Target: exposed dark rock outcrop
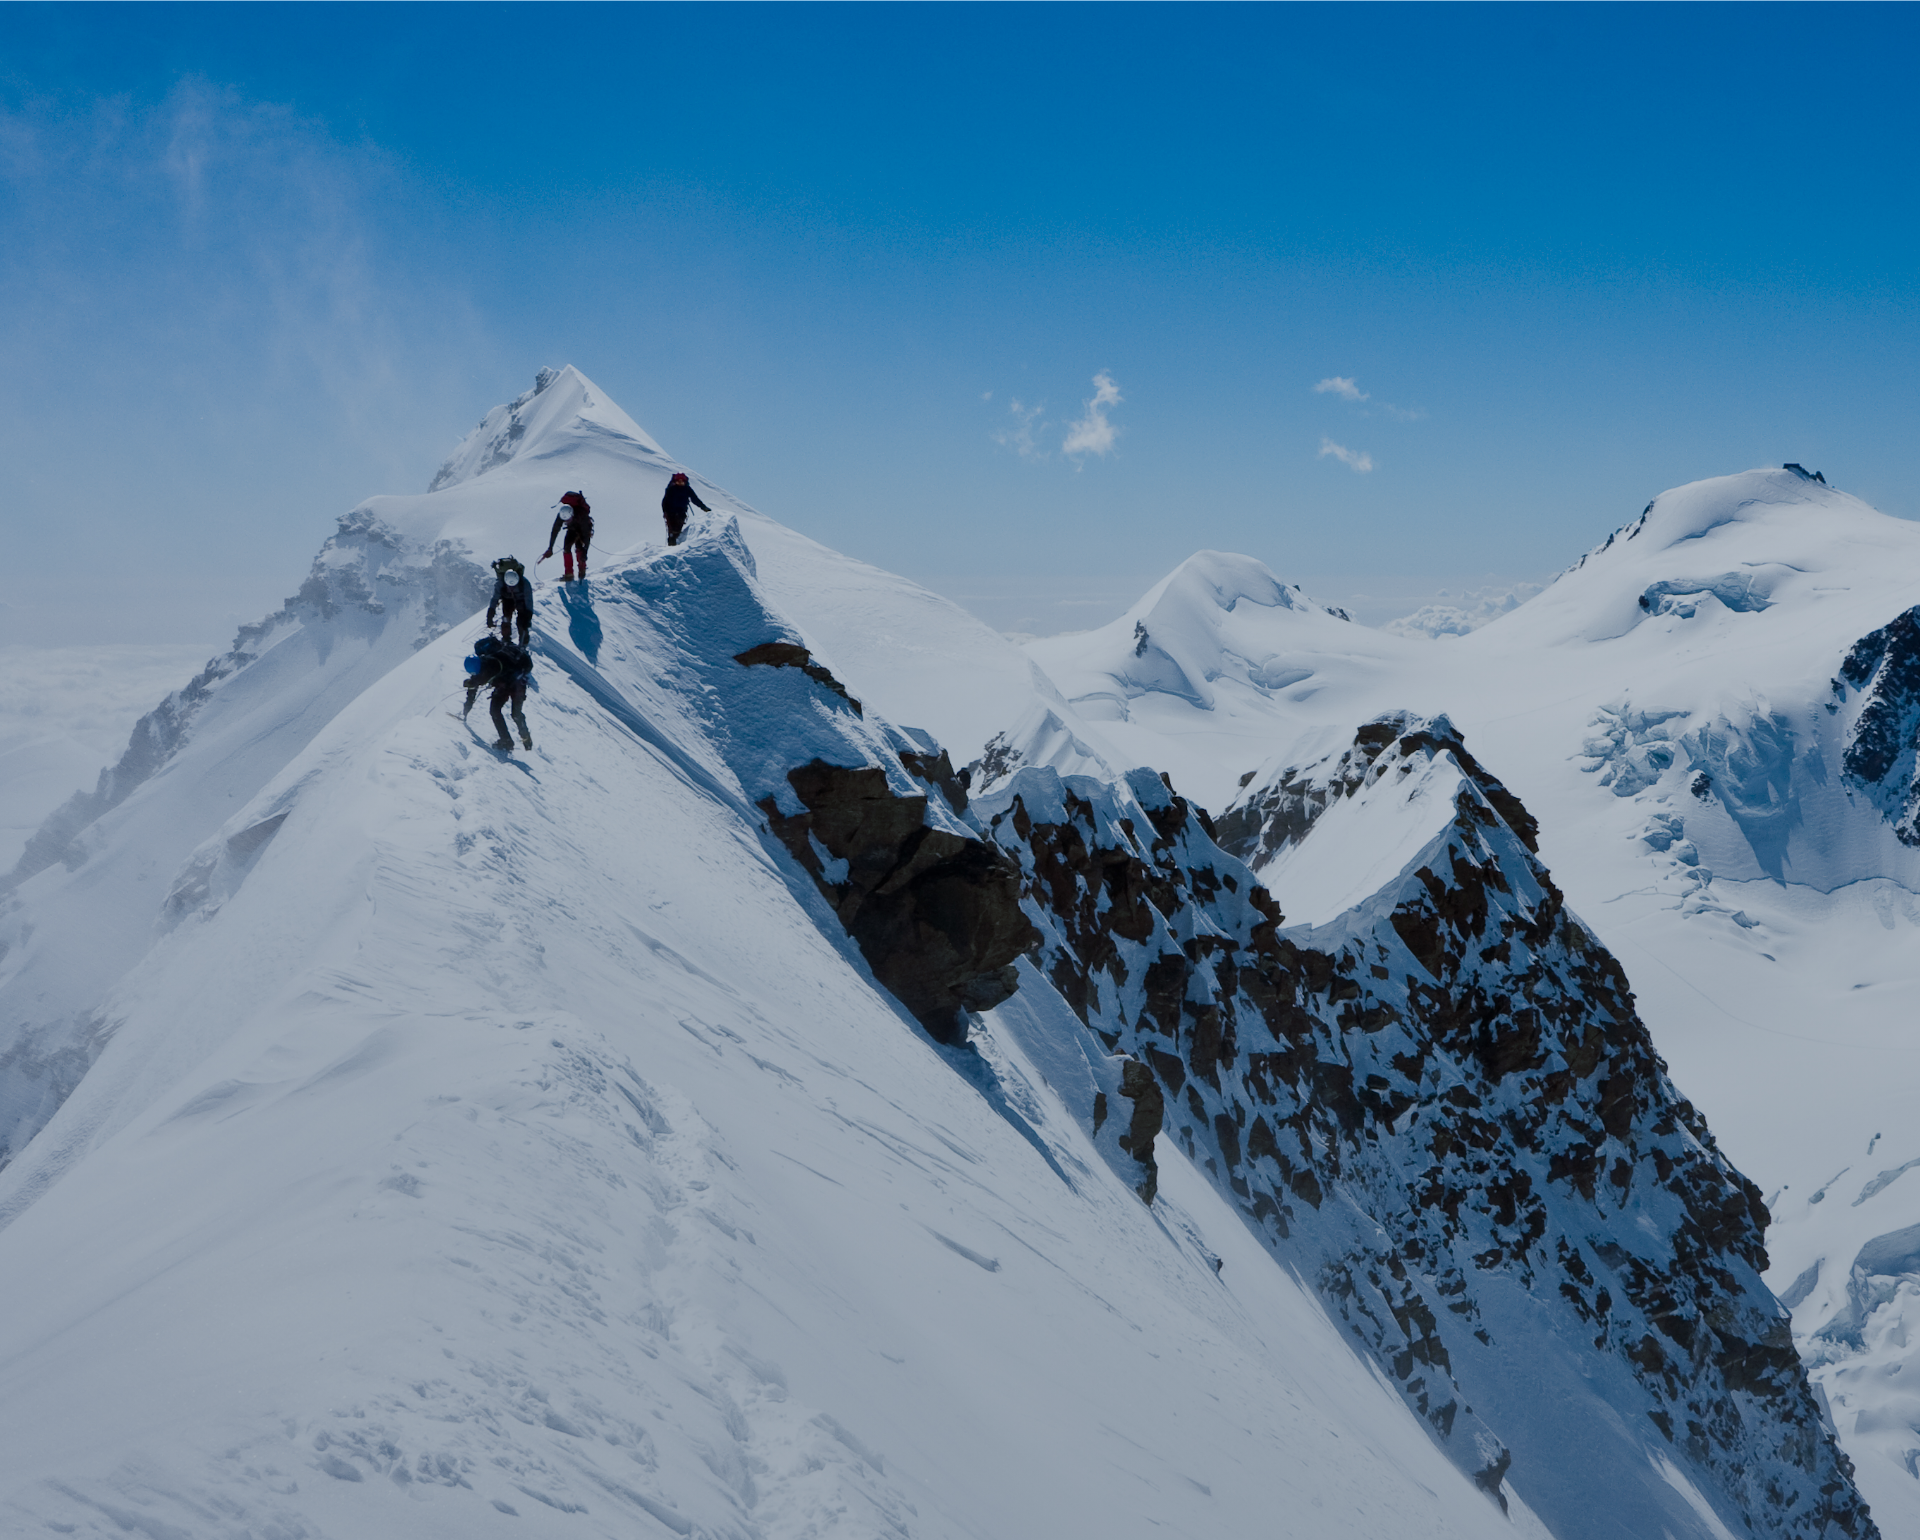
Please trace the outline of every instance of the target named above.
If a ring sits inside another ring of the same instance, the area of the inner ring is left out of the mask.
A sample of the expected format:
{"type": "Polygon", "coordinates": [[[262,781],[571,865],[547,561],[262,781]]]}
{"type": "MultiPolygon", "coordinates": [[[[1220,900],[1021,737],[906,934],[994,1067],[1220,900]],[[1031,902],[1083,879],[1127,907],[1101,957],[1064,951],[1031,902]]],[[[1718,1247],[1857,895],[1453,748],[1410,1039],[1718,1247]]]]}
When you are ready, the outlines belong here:
{"type": "Polygon", "coordinates": [[[1537,851],[1538,824],[1520,801],[1472,757],[1444,717],[1431,724],[1398,714],[1360,726],[1350,747],[1318,765],[1284,768],[1263,779],[1255,771],[1242,778],[1240,794],[1217,821],[1218,844],[1257,869],[1287,846],[1300,840],[1331,803],[1360,789],[1382,751],[1409,733],[1416,748],[1444,741],[1530,852],[1537,851]]]}
{"type": "MultiPolygon", "coordinates": [[[[966,1013],[992,1008],[1012,995],[1018,983],[1014,962],[1040,939],[1021,909],[1018,869],[996,846],[927,824],[927,797],[896,794],[880,766],[850,769],[816,760],[789,772],[788,780],[806,811],[787,816],[770,796],[759,804],[773,831],[814,879],[881,983],[940,1041],[963,1041],[966,1013]]],[[[932,765],[953,781],[952,767],[943,750],[932,765]]]]}
{"type": "Polygon", "coordinates": [[[811,655],[808,649],[795,643],[775,641],[761,644],[735,655],[735,662],[748,666],[796,667],[809,677],[846,701],[857,717],[863,714],[862,704],[855,699],[828,669],[811,661],[811,655]]]}
{"type": "Polygon", "coordinates": [[[1275,826],[1306,829],[1335,796],[1429,797],[1436,831],[1403,874],[1340,920],[1312,933],[1282,933],[1280,909],[1246,866],[1217,846],[1197,809],[1145,771],[1118,787],[1028,767],[975,808],[1020,867],[1029,912],[1045,934],[1035,961],[1108,1050],[1132,1055],[1131,1079],[1156,1083],[1166,1129],[1346,1323],[1465,1471],[1497,1495],[1509,1461],[1520,1491],[1568,1490],[1565,1437],[1633,1440],[1633,1421],[1757,1536],[1874,1535],[1845,1458],[1826,1431],[1776,1303],[1763,1286],[1765,1212],[1757,1191],[1721,1157],[1703,1120],[1667,1081],[1618,964],[1572,914],[1533,852],[1534,822],[1445,724],[1401,717],[1368,724],[1317,779],[1279,777],[1272,801],[1220,835],[1271,855],[1275,826]],[[1581,1408],[1551,1438],[1527,1424],[1532,1395],[1581,1408]],[[1538,1382],[1517,1399],[1509,1387],[1515,1353],[1538,1382]],[[1543,1343],[1581,1344],[1582,1367],[1560,1352],[1530,1361],[1543,1343]]]}
{"type": "Polygon", "coordinates": [[[1848,735],[1842,766],[1847,780],[1866,792],[1893,825],[1897,837],[1908,846],[1920,846],[1920,764],[1915,756],[1920,747],[1920,607],[1915,607],[1855,643],[1841,666],[1841,679],[1867,697],[1848,735]]]}

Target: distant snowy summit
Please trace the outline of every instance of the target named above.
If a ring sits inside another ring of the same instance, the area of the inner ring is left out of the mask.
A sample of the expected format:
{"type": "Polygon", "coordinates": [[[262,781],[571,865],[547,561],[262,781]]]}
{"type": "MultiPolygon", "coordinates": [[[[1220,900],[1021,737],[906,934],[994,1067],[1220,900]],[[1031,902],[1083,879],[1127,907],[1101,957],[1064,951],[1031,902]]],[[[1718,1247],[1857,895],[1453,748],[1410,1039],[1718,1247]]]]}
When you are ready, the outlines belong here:
{"type": "Polygon", "coordinates": [[[679,470],[657,443],[572,365],[559,369],[541,368],[531,389],[510,403],[491,410],[440,468],[427,491],[438,492],[519,461],[528,469],[571,455],[586,446],[679,470]]]}

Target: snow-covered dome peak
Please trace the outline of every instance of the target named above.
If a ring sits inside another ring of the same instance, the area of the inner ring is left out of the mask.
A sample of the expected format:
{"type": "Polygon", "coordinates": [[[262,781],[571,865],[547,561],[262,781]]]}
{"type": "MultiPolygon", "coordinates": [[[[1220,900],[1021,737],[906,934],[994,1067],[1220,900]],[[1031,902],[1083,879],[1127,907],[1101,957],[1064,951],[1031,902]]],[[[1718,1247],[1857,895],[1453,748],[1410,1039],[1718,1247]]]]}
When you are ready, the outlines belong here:
{"type": "Polygon", "coordinates": [[[491,410],[440,468],[428,490],[437,491],[460,484],[509,464],[550,458],[589,443],[643,461],[664,462],[667,456],[657,443],[583,374],[569,364],[561,369],[541,368],[531,389],[512,402],[491,410]]]}
{"type": "Polygon", "coordinates": [[[1122,618],[1126,624],[1159,616],[1168,621],[1187,611],[1197,618],[1212,610],[1232,613],[1242,599],[1264,608],[1299,609],[1321,608],[1304,597],[1297,585],[1284,585],[1265,564],[1252,556],[1204,549],[1191,555],[1143,596],[1122,618]]]}
{"type": "Polygon", "coordinates": [[[1731,526],[1760,524],[1831,511],[1872,514],[1873,510],[1858,499],[1825,485],[1824,478],[1797,467],[1756,469],[1698,481],[1664,492],[1650,503],[1637,522],[1621,534],[1624,539],[1642,541],[1652,548],[1667,548],[1711,535],[1714,531],[1731,526]]]}
{"type": "Polygon", "coordinates": [[[1663,492],[1640,514],[1523,606],[1491,623],[1477,645],[1497,650],[1610,640],[1651,625],[1662,639],[1701,645],[1709,634],[1750,647],[1756,640],[1754,617],[1773,611],[1764,629],[1773,630],[1783,617],[1833,611],[1838,626],[1828,645],[1841,645],[1905,607],[1920,572],[1920,524],[1885,514],[1800,467],[1786,466],[1705,479],[1663,492]]]}

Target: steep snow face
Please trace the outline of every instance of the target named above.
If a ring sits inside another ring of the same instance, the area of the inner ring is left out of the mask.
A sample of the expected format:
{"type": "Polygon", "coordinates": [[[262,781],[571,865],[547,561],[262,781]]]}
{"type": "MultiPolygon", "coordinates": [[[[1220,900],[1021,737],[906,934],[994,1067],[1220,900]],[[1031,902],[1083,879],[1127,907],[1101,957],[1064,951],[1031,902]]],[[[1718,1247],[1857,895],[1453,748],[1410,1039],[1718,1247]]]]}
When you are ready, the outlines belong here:
{"type": "Polygon", "coordinates": [[[678,468],[650,436],[579,372],[570,366],[559,370],[541,369],[532,389],[510,403],[489,412],[442,466],[429,487],[430,493],[456,486],[511,464],[527,471],[546,461],[567,460],[571,469],[583,463],[579,450],[597,451],[616,461],[651,461],[671,471],[678,468]]]}
{"type": "Polygon", "coordinates": [[[861,698],[891,720],[928,729],[961,765],[984,756],[990,741],[1015,725],[1024,712],[1052,713],[1057,723],[1071,719],[1090,763],[1112,751],[1094,741],[1048,676],[1019,647],[958,606],[905,579],[840,554],[752,510],[740,510],[741,528],[757,559],[761,582],[776,605],[798,626],[811,649],[861,698]]]}
{"type": "MultiPolygon", "coordinates": [[[[73,796],[26,839],[20,860],[0,884],[0,998],[6,1003],[6,1038],[0,1042],[0,1167],[14,1157],[70,1091],[114,1026],[100,1001],[146,949],[171,875],[194,849],[290,762],[335,715],[385,674],[485,606],[493,583],[486,564],[502,554],[517,554],[534,572],[561,491],[586,486],[595,512],[595,560],[660,539],[659,495],[676,465],[584,376],[572,368],[542,371],[532,391],[488,415],[443,469],[427,495],[372,497],[342,517],[300,588],[278,612],[241,629],[231,648],[139,721],[120,760],[101,773],[94,791],[73,796]]],[[[534,594],[536,624],[556,625],[554,587],[534,594]]],[[[721,509],[728,504],[696,476],[706,501],[721,509]]]]}
{"type": "Polygon", "coordinates": [[[1119,752],[1121,769],[1144,764],[1171,772],[1178,787],[1212,807],[1225,806],[1239,772],[1270,754],[1276,735],[1291,736],[1329,719],[1323,708],[1337,700],[1333,718],[1342,715],[1355,692],[1403,670],[1420,644],[1355,625],[1342,613],[1314,603],[1253,558],[1208,551],[1192,556],[1115,622],[1088,633],[1040,639],[1026,649],[1065,693],[1078,716],[1119,752]]]}
{"type": "Polygon", "coordinates": [[[1358,1367],[1324,1315],[1171,1146],[1160,1154],[1157,1205],[1143,1205],[1047,1085],[1108,1062],[1037,978],[961,1052],[938,1049],[876,988],[811,881],[762,827],[757,801],[793,808],[786,767],[824,757],[914,790],[887,727],[799,668],[742,667],[733,653],[798,635],[766,602],[745,547],[722,525],[678,550],[620,561],[542,616],[531,754],[500,760],[445,711],[466,633],[428,642],[361,691],[159,880],[170,893],[147,951],[102,1007],[113,1034],[81,1086],[0,1180],[0,1364],[0,1529],[24,1532],[420,1537],[494,1535],[1240,1535],[1307,1513],[1315,1535],[1545,1536],[1512,1495],[1513,1523],[1448,1466],[1411,1416],[1358,1367]]]}

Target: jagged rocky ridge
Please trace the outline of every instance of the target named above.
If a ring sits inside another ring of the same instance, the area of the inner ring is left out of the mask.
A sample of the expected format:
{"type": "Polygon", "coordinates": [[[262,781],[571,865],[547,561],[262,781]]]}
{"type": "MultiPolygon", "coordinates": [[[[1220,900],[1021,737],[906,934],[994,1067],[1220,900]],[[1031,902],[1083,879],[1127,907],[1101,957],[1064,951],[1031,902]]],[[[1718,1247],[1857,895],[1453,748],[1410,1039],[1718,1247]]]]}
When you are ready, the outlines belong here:
{"type": "Polygon", "coordinates": [[[1903,845],[1920,846],[1920,763],[1915,760],[1920,744],[1920,609],[1918,605],[1858,641],[1841,665],[1840,679],[1868,696],[1849,734],[1843,761],[1845,777],[1879,805],[1903,845]]]}
{"type": "Polygon", "coordinates": [[[1020,866],[1028,913],[1043,935],[1033,959],[1110,1052],[1127,1056],[1122,1092],[1133,1104],[1123,1147],[1142,1196],[1153,1196],[1152,1131],[1159,1120],[1353,1331],[1460,1465],[1497,1496],[1508,1471],[1543,1518],[1608,1498],[1583,1489],[1567,1452],[1651,1426],[1700,1485],[1718,1490],[1755,1536],[1875,1535],[1794,1353],[1786,1317],[1761,1282],[1766,1216],[1759,1193],[1721,1157],[1703,1120],[1669,1083],[1617,963],[1571,912],[1533,851],[1534,823],[1517,800],[1475,762],[1444,718],[1367,723],[1326,775],[1255,788],[1215,831],[1205,812],[1144,770],[1114,784],[1027,767],[974,808],[989,834],[1020,866]],[[1223,840],[1257,856],[1301,836],[1330,802],[1376,789],[1448,798],[1451,814],[1408,870],[1352,913],[1313,933],[1285,932],[1277,903],[1223,840]],[[1529,1420],[1546,1379],[1567,1416],[1554,1428],[1529,1420]],[[1511,1362],[1543,1339],[1565,1344],[1550,1361],[1511,1362]]]}

